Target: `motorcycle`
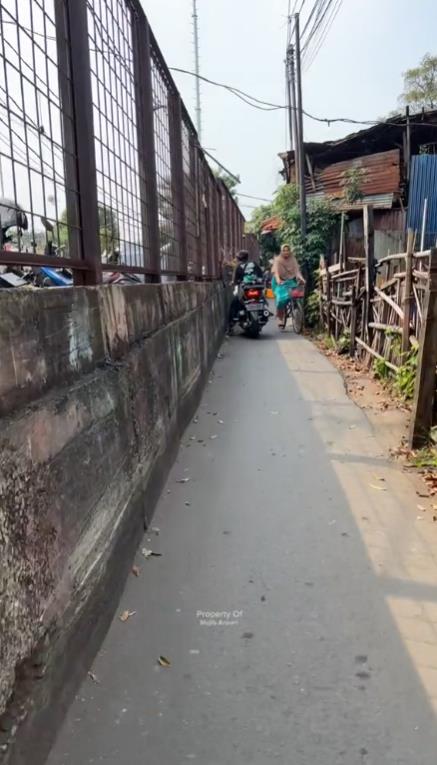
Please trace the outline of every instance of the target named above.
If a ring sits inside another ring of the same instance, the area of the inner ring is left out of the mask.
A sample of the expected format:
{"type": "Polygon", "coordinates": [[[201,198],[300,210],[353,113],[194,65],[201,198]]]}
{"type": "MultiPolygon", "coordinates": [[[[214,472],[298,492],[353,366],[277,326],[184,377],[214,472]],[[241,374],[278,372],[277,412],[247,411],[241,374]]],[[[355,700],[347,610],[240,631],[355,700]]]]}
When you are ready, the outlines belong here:
{"type": "Polygon", "coordinates": [[[240,295],[241,308],[236,319],[243,331],[248,337],[257,338],[273,313],[270,312],[264,291],[264,285],[260,283],[247,284],[243,283],[240,288],[236,287],[236,294],[240,295]]]}

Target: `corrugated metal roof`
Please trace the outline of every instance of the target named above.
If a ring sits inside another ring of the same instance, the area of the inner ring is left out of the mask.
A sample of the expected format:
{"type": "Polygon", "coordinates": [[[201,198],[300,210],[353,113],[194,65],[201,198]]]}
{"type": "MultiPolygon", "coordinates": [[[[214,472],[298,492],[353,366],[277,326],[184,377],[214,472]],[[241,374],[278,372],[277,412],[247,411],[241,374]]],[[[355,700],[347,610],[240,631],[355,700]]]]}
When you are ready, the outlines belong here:
{"type": "Polygon", "coordinates": [[[437,234],[437,155],[423,155],[412,156],[411,167],[411,175],[408,207],[407,226],[418,232],[421,232],[424,206],[424,201],[428,198],[427,207],[425,249],[435,245],[437,234]]]}
{"type": "Polygon", "coordinates": [[[321,170],[316,167],[311,181],[307,176],[306,185],[308,193],[319,191],[334,197],[344,197],[345,183],[348,171],[356,169],[363,172],[359,184],[364,196],[394,193],[399,193],[401,181],[400,170],[400,152],[398,148],[392,150],[363,156],[331,164],[321,170]]]}

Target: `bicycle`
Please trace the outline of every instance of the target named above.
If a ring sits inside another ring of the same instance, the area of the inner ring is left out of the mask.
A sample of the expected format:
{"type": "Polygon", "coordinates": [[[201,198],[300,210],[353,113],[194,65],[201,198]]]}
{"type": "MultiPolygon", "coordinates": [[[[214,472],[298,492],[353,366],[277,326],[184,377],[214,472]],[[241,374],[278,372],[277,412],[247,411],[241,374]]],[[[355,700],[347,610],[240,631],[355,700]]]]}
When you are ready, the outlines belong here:
{"type": "Polygon", "coordinates": [[[288,319],[291,319],[293,329],[296,334],[302,334],[304,323],[304,285],[299,285],[291,290],[289,299],[286,304],[285,309],[285,315],[283,328],[285,331],[288,319]]]}

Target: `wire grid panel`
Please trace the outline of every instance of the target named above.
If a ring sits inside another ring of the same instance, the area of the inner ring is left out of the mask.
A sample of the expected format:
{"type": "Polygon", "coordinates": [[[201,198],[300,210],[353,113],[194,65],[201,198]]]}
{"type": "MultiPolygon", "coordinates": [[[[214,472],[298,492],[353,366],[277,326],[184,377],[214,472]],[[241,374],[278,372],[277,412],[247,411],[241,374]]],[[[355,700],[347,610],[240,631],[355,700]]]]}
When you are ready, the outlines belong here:
{"type": "Polygon", "coordinates": [[[62,1],[49,0],[0,0],[0,197],[3,201],[0,211],[4,227],[9,221],[12,225],[5,233],[2,249],[35,255],[52,254],[76,258],[80,256],[79,214],[77,178],[74,172],[70,173],[67,187],[65,168],[67,162],[74,168],[76,163],[75,142],[71,140],[67,148],[65,136],[74,134],[73,115],[69,111],[71,92],[69,45],[63,25],[58,23],[58,48],[56,27],[58,18],[62,16],[64,10],[62,1]],[[70,91],[70,98],[60,99],[60,77],[70,91]],[[16,208],[21,208],[25,215],[17,217],[16,208]],[[58,50],[62,50],[62,62],[58,54],[58,50]]]}
{"type": "Polygon", "coordinates": [[[202,272],[199,257],[199,231],[198,210],[197,187],[196,158],[197,149],[194,143],[195,138],[186,122],[182,120],[182,148],[183,166],[185,219],[187,246],[187,269],[189,275],[198,275],[202,272]]]}
{"type": "Polygon", "coordinates": [[[171,95],[166,74],[161,65],[160,59],[152,46],[152,80],[154,124],[156,177],[158,200],[158,206],[161,271],[178,275],[181,271],[181,249],[178,234],[177,217],[178,213],[175,197],[175,174],[172,165],[172,147],[171,142],[174,138],[174,133],[172,129],[170,112],[171,106],[171,95]]]}
{"type": "Polygon", "coordinates": [[[206,161],[203,155],[199,153],[198,158],[198,183],[199,205],[200,229],[200,252],[201,276],[205,278],[208,274],[208,247],[209,243],[208,236],[208,208],[206,178],[206,161]]]}
{"type": "Polygon", "coordinates": [[[149,229],[147,225],[143,228],[140,188],[133,40],[132,13],[126,0],[88,0],[88,24],[93,110],[100,248],[103,262],[120,264],[145,270],[150,254],[149,229]]]}
{"type": "Polygon", "coordinates": [[[209,170],[208,177],[208,196],[209,216],[210,242],[210,273],[209,275],[215,278],[218,272],[218,239],[217,216],[217,203],[216,182],[211,170],[209,170]]]}

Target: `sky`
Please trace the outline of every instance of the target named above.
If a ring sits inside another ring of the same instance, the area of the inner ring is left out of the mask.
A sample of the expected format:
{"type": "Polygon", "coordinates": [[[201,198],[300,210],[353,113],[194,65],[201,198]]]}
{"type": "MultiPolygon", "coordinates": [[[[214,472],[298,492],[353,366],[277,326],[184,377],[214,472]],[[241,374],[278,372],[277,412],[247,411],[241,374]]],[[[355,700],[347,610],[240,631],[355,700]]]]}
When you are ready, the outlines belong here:
{"type": "MultiPolygon", "coordinates": [[[[437,0],[419,0],[413,5],[410,0],[343,0],[342,6],[316,58],[303,77],[303,103],[306,110],[315,115],[325,117],[346,117],[363,120],[377,119],[394,109],[403,84],[402,71],[416,65],[426,52],[437,53],[437,0]]],[[[201,64],[201,75],[238,87],[259,98],[281,104],[285,103],[284,65],[288,0],[198,0],[201,64]]],[[[241,177],[240,192],[270,199],[280,180],[281,162],[277,155],[287,148],[286,115],[283,111],[263,112],[252,109],[224,90],[202,83],[203,147],[214,150],[215,156],[234,173],[241,177]]],[[[142,0],[142,4],[169,66],[193,70],[194,62],[192,19],[192,0],[142,0]]],[[[341,124],[324,125],[307,119],[304,125],[305,141],[323,141],[339,138],[360,128],[341,124]]],[[[194,81],[192,77],[176,74],[175,79],[188,109],[194,120],[194,81]]],[[[245,217],[250,217],[252,210],[244,206],[258,202],[239,198],[245,217]]],[[[302,15],[303,25],[314,0],[305,0],[302,15]]]]}

